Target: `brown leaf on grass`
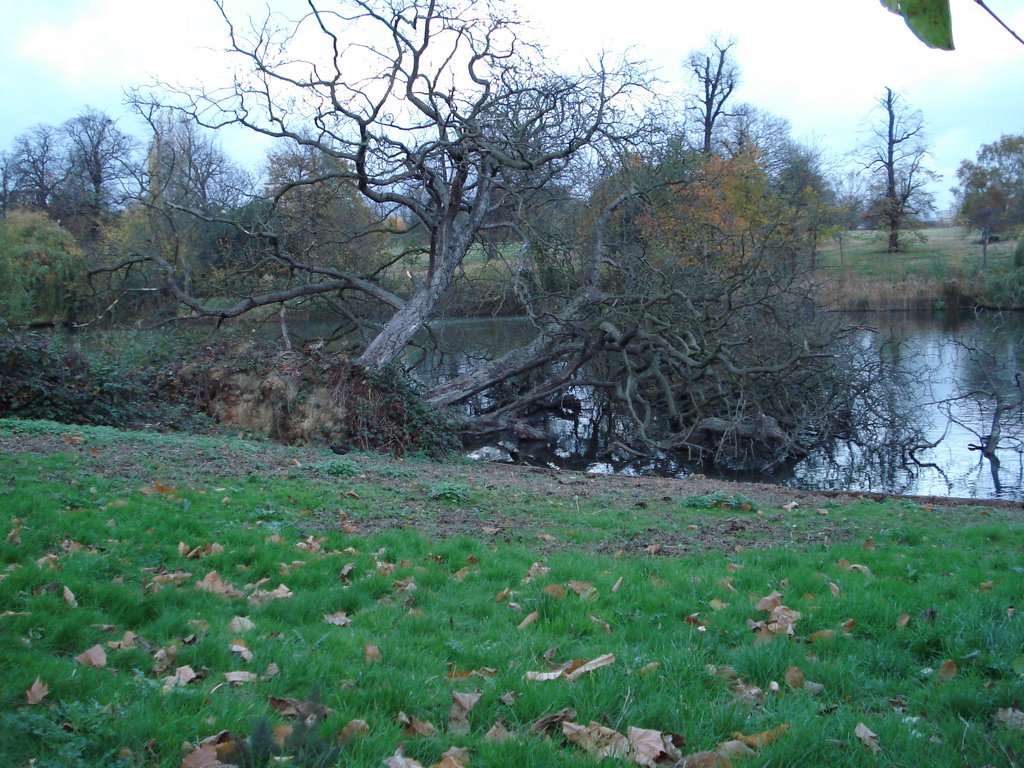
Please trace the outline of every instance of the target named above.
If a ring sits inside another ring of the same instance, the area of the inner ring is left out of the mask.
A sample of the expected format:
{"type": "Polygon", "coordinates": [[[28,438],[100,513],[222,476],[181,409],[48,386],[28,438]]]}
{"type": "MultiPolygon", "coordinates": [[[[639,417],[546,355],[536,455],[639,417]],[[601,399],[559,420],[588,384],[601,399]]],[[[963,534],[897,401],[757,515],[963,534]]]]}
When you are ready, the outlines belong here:
{"type": "Polygon", "coordinates": [[[353,719],[346,724],[339,733],[336,740],[338,744],[345,744],[356,736],[365,735],[370,733],[370,728],[367,722],[361,719],[353,719]]]}
{"type": "Polygon", "coordinates": [[[248,596],[247,601],[256,605],[272,600],[293,598],[293,594],[287,586],[282,583],[277,586],[274,590],[267,591],[258,589],[248,596]]]}
{"type": "Polygon", "coordinates": [[[607,622],[600,618],[594,615],[589,616],[590,621],[597,625],[605,634],[611,634],[612,630],[611,625],[607,622]]]}
{"type": "Polygon", "coordinates": [[[584,600],[595,600],[599,595],[598,591],[591,582],[569,581],[567,586],[584,600]]]}
{"type": "Polygon", "coordinates": [[[256,682],[259,678],[255,673],[244,671],[231,671],[223,673],[225,680],[228,684],[235,685],[252,682],[256,682]]]}
{"type": "Polygon", "coordinates": [[[295,548],[305,551],[313,553],[321,551],[323,542],[326,540],[324,536],[318,539],[311,534],[295,543],[295,548]]]}
{"type": "Polygon", "coordinates": [[[499,696],[499,701],[506,705],[510,707],[514,705],[516,699],[518,699],[520,694],[516,691],[509,691],[499,696]]]}
{"type": "Polygon", "coordinates": [[[47,568],[51,570],[59,570],[60,566],[58,565],[59,557],[56,553],[49,553],[35,560],[38,569],[47,568]]]}
{"type": "Polygon", "coordinates": [[[48,693],[48,687],[38,676],[30,687],[25,692],[28,705],[33,706],[39,705],[48,693]]]}
{"type": "Polygon", "coordinates": [[[869,536],[862,544],[862,548],[866,551],[874,551],[876,548],[876,544],[873,538],[873,536],[869,536]]]}
{"type": "Polygon", "coordinates": [[[937,672],[937,676],[944,679],[950,679],[956,676],[958,668],[955,662],[951,660],[947,660],[941,664],[937,672]]]}
{"type": "Polygon", "coordinates": [[[125,650],[134,648],[138,643],[139,637],[134,633],[129,630],[125,632],[120,640],[107,642],[107,647],[113,650],[125,650]]]}
{"type": "Polygon", "coordinates": [[[416,760],[405,757],[402,750],[400,745],[394,754],[383,762],[386,768],[424,768],[422,764],[416,760]]]}
{"type": "Polygon", "coordinates": [[[756,754],[749,746],[739,739],[734,739],[723,742],[716,747],[715,752],[721,757],[730,760],[737,758],[747,758],[752,757],[756,754]]]}
{"type": "Polygon", "coordinates": [[[811,633],[808,637],[808,641],[812,643],[817,643],[831,640],[835,634],[834,630],[828,629],[823,629],[811,633]]]}
{"type": "Polygon", "coordinates": [[[569,682],[573,682],[581,677],[598,669],[609,665],[615,662],[616,656],[612,653],[608,653],[591,660],[568,672],[565,676],[569,682]]]}
{"type": "Polygon", "coordinates": [[[469,733],[469,725],[468,718],[470,713],[482,696],[480,692],[466,693],[451,691],[452,703],[449,715],[448,732],[463,735],[469,733]]]}
{"type": "Polygon", "coordinates": [[[873,576],[872,571],[867,566],[856,563],[851,563],[850,561],[843,559],[837,560],[837,566],[843,569],[862,573],[867,576],[873,576]]]}
{"type": "Polygon", "coordinates": [[[765,611],[770,612],[780,605],[784,595],[777,591],[773,591],[768,595],[761,598],[754,608],[759,611],[765,611]]]}
{"type": "Polygon", "coordinates": [[[289,724],[280,724],[272,728],[272,737],[275,743],[279,748],[283,749],[287,741],[294,731],[294,727],[289,724]]]}
{"type": "Polygon", "coordinates": [[[323,619],[326,623],[341,627],[345,627],[351,625],[351,620],[344,611],[338,611],[331,614],[324,614],[323,619]]]}
{"type": "Polygon", "coordinates": [[[461,679],[467,679],[475,677],[494,677],[498,675],[499,670],[488,667],[483,667],[473,670],[459,670],[451,663],[445,677],[452,680],[461,679]]]}
{"type": "Polygon", "coordinates": [[[766,624],[766,629],[774,634],[795,635],[794,625],[801,617],[801,613],[786,606],[782,605],[778,605],[773,609],[769,618],[766,624]]]}
{"type": "Polygon", "coordinates": [[[630,748],[629,757],[640,766],[655,766],[668,763],[673,764],[682,758],[681,747],[685,746],[685,738],[679,734],[665,733],[650,729],[637,728],[630,726],[627,732],[627,740],[630,748]]]}
{"type": "Polygon", "coordinates": [[[733,585],[733,577],[728,577],[726,578],[720,578],[716,580],[716,584],[721,588],[729,592],[736,592],[736,589],[733,585]]]}
{"type": "Polygon", "coordinates": [[[215,768],[225,765],[217,759],[217,751],[215,747],[211,745],[204,745],[184,756],[180,764],[180,768],[215,768]]]}
{"type": "Polygon", "coordinates": [[[540,562],[534,562],[529,568],[526,576],[522,579],[521,583],[525,584],[529,583],[535,579],[546,575],[550,572],[550,568],[546,567],[540,562]]]}
{"type": "Polygon", "coordinates": [[[400,711],[396,717],[396,721],[403,726],[403,732],[409,736],[431,736],[437,732],[436,727],[429,722],[420,720],[414,716],[409,716],[400,711]]]}
{"type": "Polygon", "coordinates": [[[383,659],[382,654],[379,648],[373,644],[365,643],[363,651],[364,659],[364,663],[369,664],[380,663],[383,659]]]}
{"type": "Polygon", "coordinates": [[[7,542],[15,546],[20,546],[22,543],[20,536],[20,532],[23,526],[23,520],[16,518],[12,518],[11,523],[12,523],[12,527],[6,538],[7,542]]]}
{"type": "Polygon", "coordinates": [[[833,597],[838,597],[840,594],[840,589],[838,585],[834,582],[829,581],[829,586],[831,593],[833,597]]]}
{"type": "Polygon", "coordinates": [[[435,764],[430,768],[466,768],[470,758],[469,751],[463,748],[457,747],[452,747],[442,753],[441,760],[435,764]]]}
{"type": "Polygon", "coordinates": [[[280,667],[274,662],[270,662],[260,677],[260,681],[265,681],[275,678],[280,672],[280,667]]]}
{"type": "Polygon", "coordinates": [[[308,723],[315,723],[325,718],[332,710],[317,701],[309,700],[299,700],[291,698],[268,696],[268,702],[272,709],[283,717],[293,717],[302,718],[308,723]]]}
{"type": "Polygon", "coordinates": [[[189,580],[193,577],[190,572],[180,569],[176,569],[173,571],[156,573],[151,580],[146,586],[147,591],[157,592],[161,587],[169,585],[177,585],[189,580]]]}
{"type": "Polygon", "coordinates": [[[858,723],[855,728],[855,735],[861,743],[873,753],[879,753],[881,750],[877,735],[873,732],[863,723],[858,723]]]}
{"type": "Polygon", "coordinates": [[[229,598],[241,598],[245,595],[241,591],[222,579],[216,571],[210,571],[202,580],[195,585],[197,589],[204,591],[222,595],[229,598]]]}
{"type": "Polygon", "coordinates": [[[732,764],[729,759],[720,755],[714,751],[705,751],[684,756],[680,761],[675,764],[674,768],[732,768],[732,764]]]}
{"type": "Polygon", "coordinates": [[[231,620],[228,625],[229,630],[234,633],[242,633],[254,629],[255,625],[253,621],[247,617],[239,616],[235,615],[231,620]]]}
{"type": "Polygon", "coordinates": [[[512,591],[508,588],[504,588],[496,594],[494,598],[496,602],[502,602],[506,601],[511,597],[512,591]]]}
{"type": "Polygon", "coordinates": [[[512,734],[509,732],[504,724],[504,718],[498,718],[484,736],[484,740],[489,742],[498,743],[506,741],[512,738],[512,734]]]}
{"type": "Polygon", "coordinates": [[[173,666],[176,659],[177,648],[173,644],[168,646],[159,648],[153,653],[154,663],[152,668],[153,674],[161,674],[165,672],[173,666]]]}
{"type": "Polygon", "coordinates": [[[620,576],[613,585],[611,589],[611,593],[617,593],[621,587],[623,583],[623,577],[620,576]]]}
{"type": "Polygon", "coordinates": [[[709,602],[709,606],[715,611],[720,611],[725,609],[729,607],[729,603],[728,603],[717,598],[712,598],[709,602]]]}
{"type": "Polygon", "coordinates": [[[563,599],[566,595],[565,589],[559,584],[549,584],[544,587],[543,592],[548,595],[556,599],[563,599]]]}
{"type": "Polygon", "coordinates": [[[89,667],[102,668],[106,666],[107,661],[106,654],[101,645],[97,644],[75,657],[77,662],[83,666],[89,667]]]}
{"type": "Polygon", "coordinates": [[[190,665],[176,667],[174,674],[165,678],[162,682],[164,690],[187,685],[200,677],[190,665]]]}
{"type": "Polygon", "coordinates": [[[530,727],[530,734],[536,736],[543,735],[567,722],[574,722],[577,715],[576,711],[570,707],[566,707],[553,714],[542,717],[536,720],[530,727]]]}
{"type": "Polygon", "coordinates": [[[517,629],[521,630],[527,627],[531,624],[538,620],[540,615],[538,611],[533,611],[526,616],[517,626],[517,629]]]}
{"type": "Polygon", "coordinates": [[[598,760],[602,760],[609,757],[616,758],[625,757],[629,752],[629,742],[623,735],[614,730],[592,721],[588,725],[583,726],[570,722],[562,722],[562,732],[568,740],[582,749],[588,754],[598,760]]]}
{"type": "Polygon", "coordinates": [[[979,585],[979,589],[983,591],[992,591],[994,588],[994,583],[993,579],[988,581],[982,582],[979,585]]]}
{"type": "Polygon", "coordinates": [[[749,735],[745,735],[739,732],[734,732],[731,736],[741,741],[749,747],[753,749],[758,749],[773,743],[788,731],[790,727],[790,723],[784,723],[774,728],[766,731],[749,735]]]}
{"type": "Polygon", "coordinates": [[[244,662],[249,663],[253,658],[253,654],[244,640],[236,638],[229,641],[229,651],[240,656],[244,662]]]}
{"type": "MultiPolygon", "coordinates": [[[[220,554],[224,552],[224,546],[215,542],[208,544],[195,547],[189,550],[185,545],[186,552],[183,553],[186,559],[193,560],[201,559],[211,555],[220,554]]],[[[180,542],[178,546],[180,554],[181,553],[184,542],[180,542]]]]}
{"type": "Polygon", "coordinates": [[[339,578],[344,582],[349,582],[351,575],[354,570],[356,566],[354,562],[349,562],[342,567],[339,573],[339,578]]]}
{"type": "Polygon", "coordinates": [[[855,628],[857,624],[856,618],[850,618],[842,623],[840,627],[843,632],[848,633],[852,632],[855,628]]]}
{"type": "Polygon", "coordinates": [[[799,507],[799,503],[795,501],[791,501],[782,505],[782,508],[787,511],[792,511],[799,507]]]}
{"type": "Polygon", "coordinates": [[[785,682],[790,688],[795,690],[803,688],[805,680],[802,670],[795,666],[789,666],[785,671],[784,676],[785,682]]]}
{"type": "Polygon", "coordinates": [[[65,585],[63,588],[63,598],[66,604],[73,608],[77,608],[78,606],[77,600],[73,592],[65,585]]]}
{"type": "Polygon", "coordinates": [[[1024,712],[1016,708],[1003,708],[996,711],[994,718],[996,723],[1012,730],[1024,731],[1024,712]]]}

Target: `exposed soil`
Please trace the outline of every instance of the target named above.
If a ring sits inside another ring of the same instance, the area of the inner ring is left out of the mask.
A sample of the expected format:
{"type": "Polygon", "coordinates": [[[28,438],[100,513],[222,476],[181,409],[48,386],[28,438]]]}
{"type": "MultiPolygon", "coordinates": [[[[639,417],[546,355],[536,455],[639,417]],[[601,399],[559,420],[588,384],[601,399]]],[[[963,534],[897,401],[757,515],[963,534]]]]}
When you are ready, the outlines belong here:
{"type": "MultiPolygon", "coordinates": [[[[355,479],[334,478],[315,469],[337,458],[323,448],[253,441],[243,443],[228,439],[204,448],[186,440],[122,437],[78,439],[71,434],[0,434],[0,451],[7,453],[64,453],[77,455],[98,475],[151,481],[156,467],[163,482],[194,486],[220,479],[252,476],[283,477],[307,471],[312,482],[377,484],[401,500],[401,509],[366,515],[346,524],[351,533],[370,534],[396,528],[415,528],[431,539],[467,535],[527,543],[543,551],[584,547],[596,552],[677,556],[699,551],[829,544],[865,536],[846,515],[804,516],[801,526],[784,525],[784,505],[795,501],[802,509],[818,509],[861,500],[881,501],[892,497],[876,494],[799,491],[766,484],[737,483],[698,476],[679,478],[644,478],[585,474],[530,467],[488,463],[408,461],[360,454],[351,459],[366,470],[355,479]],[[607,502],[609,508],[638,510],[651,519],[646,530],[628,535],[609,533],[572,543],[546,535],[547,522],[523,510],[523,504],[502,503],[509,498],[556,500],[568,505],[580,500],[607,502]],[[423,488],[453,481],[494,496],[484,509],[471,505],[443,503],[427,498],[423,488]],[[706,514],[687,509],[685,524],[680,523],[684,500],[718,495],[727,503],[710,506],[706,514]],[[735,506],[735,498],[751,502],[735,506]]],[[[950,516],[950,522],[984,513],[1019,520],[1022,503],[938,498],[902,497],[950,516]]],[[[347,523],[335,513],[320,515],[313,527],[332,530],[347,523]]]]}

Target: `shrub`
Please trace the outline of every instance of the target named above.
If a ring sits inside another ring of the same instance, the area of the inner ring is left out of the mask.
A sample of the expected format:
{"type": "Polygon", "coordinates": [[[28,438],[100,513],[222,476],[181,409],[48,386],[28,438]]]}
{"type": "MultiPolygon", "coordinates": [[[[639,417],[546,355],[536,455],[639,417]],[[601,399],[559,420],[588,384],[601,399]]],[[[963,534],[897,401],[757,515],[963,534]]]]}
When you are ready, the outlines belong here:
{"type": "Polygon", "coordinates": [[[83,356],[48,337],[37,334],[16,335],[7,330],[0,333],[0,416],[12,416],[72,423],[123,425],[131,424],[141,417],[149,400],[145,386],[127,375],[118,375],[109,370],[93,368],[83,356]]]}

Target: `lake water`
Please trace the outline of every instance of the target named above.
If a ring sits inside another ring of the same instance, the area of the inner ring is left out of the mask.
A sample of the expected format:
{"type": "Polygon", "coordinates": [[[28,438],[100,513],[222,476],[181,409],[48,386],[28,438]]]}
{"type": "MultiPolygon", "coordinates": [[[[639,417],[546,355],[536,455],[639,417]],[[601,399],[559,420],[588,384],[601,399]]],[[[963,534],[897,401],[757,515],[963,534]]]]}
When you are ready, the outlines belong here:
{"type": "MultiPolygon", "coordinates": [[[[1024,500],[1024,463],[1021,445],[1014,438],[1024,438],[1024,424],[1020,407],[1004,417],[997,465],[968,446],[981,444],[991,427],[994,391],[1007,400],[1020,399],[1021,391],[1013,377],[1022,370],[1021,347],[1024,337],[1024,317],[1011,314],[982,313],[965,316],[888,314],[871,314],[850,319],[865,330],[858,331],[857,342],[867,351],[897,364],[904,373],[887,385],[895,420],[862,445],[838,443],[776,469],[772,474],[711,472],[669,456],[641,459],[608,451],[601,426],[609,416],[582,391],[575,392],[586,406],[577,421],[546,415],[538,425],[556,439],[523,457],[530,462],[589,472],[673,476],[702,472],[733,479],[769,482],[805,489],[842,490],[921,495],[1024,500]],[[917,433],[912,454],[898,440],[903,428],[917,433]]],[[[491,359],[530,340],[533,331],[527,321],[511,317],[440,322],[431,330],[439,348],[411,353],[409,361],[418,363],[415,375],[428,383],[451,379],[483,360],[491,359]]]]}

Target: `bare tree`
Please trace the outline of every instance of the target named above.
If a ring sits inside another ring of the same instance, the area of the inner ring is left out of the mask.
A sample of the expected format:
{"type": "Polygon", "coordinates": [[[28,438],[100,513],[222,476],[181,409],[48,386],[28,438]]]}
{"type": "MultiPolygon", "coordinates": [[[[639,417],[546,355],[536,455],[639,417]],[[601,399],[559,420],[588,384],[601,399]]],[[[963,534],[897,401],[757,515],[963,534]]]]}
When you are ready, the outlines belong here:
{"type": "MultiPolygon", "coordinates": [[[[311,292],[356,289],[398,307],[361,354],[361,363],[376,368],[392,362],[431,317],[469,251],[496,212],[522,192],[543,187],[556,179],[571,159],[599,141],[619,135],[633,95],[645,86],[644,75],[629,63],[610,69],[603,61],[579,76],[560,75],[544,67],[542,57],[518,36],[517,25],[498,3],[353,0],[331,10],[312,0],[304,17],[278,32],[279,18],[268,19],[247,36],[219,0],[215,0],[228,26],[230,47],[251,69],[229,92],[184,92],[177,108],[202,125],[217,127],[234,124],[323,153],[339,161],[334,177],[351,180],[371,205],[410,217],[427,234],[426,275],[406,301],[343,272],[312,275],[320,284],[305,286],[311,292]]],[[[217,315],[219,311],[192,303],[194,309],[217,315]]],[[[144,105],[150,98],[138,93],[135,100],[144,105]]],[[[278,258],[293,258],[278,248],[278,258]]]]}
{"type": "Polygon", "coordinates": [[[924,165],[929,153],[924,142],[924,123],[920,113],[909,109],[892,89],[886,87],[886,94],[877,102],[882,117],[871,129],[871,139],[864,149],[866,157],[865,168],[871,176],[875,199],[875,212],[888,232],[888,252],[900,252],[903,247],[900,236],[905,231],[914,229],[918,217],[933,210],[933,197],[926,189],[928,183],[937,179],[937,175],[924,165]]]}
{"type": "Polygon", "coordinates": [[[15,196],[19,206],[49,213],[53,212],[57,194],[64,180],[65,172],[65,155],[62,143],[63,136],[58,129],[47,125],[38,125],[15,139],[13,152],[15,176],[15,196]]]}
{"type": "Polygon", "coordinates": [[[131,181],[137,176],[135,164],[136,141],[120,130],[113,119],[98,110],[88,108],[66,122],[61,129],[65,137],[66,152],[64,181],[61,192],[61,208],[72,216],[83,220],[80,234],[94,242],[99,236],[104,219],[136,193],[131,181]]]}
{"type": "Polygon", "coordinates": [[[714,37],[706,50],[691,52],[684,63],[699,90],[693,97],[687,112],[694,115],[700,131],[700,151],[705,154],[712,153],[715,129],[721,118],[731,116],[726,110],[726,104],[739,84],[740,70],[730,56],[730,51],[735,44],[733,40],[722,42],[714,37]]]}

